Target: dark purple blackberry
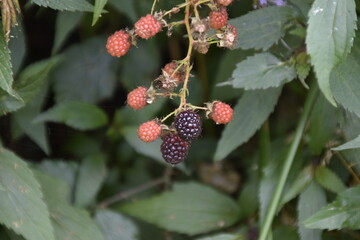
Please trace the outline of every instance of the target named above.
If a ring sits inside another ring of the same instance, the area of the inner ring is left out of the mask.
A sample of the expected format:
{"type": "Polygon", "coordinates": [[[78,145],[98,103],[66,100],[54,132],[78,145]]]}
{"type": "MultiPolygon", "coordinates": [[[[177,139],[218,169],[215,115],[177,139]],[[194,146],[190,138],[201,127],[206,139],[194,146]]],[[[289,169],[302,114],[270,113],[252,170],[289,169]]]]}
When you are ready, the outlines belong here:
{"type": "Polygon", "coordinates": [[[186,157],[188,153],[189,143],[181,138],[178,135],[172,133],[165,135],[162,139],[164,140],[163,141],[161,145],[161,149],[162,155],[166,162],[171,164],[174,165],[179,163],[183,161],[186,157]]]}
{"type": "Polygon", "coordinates": [[[187,110],[178,114],[175,119],[174,124],[178,134],[181,138],[187,141],[189,141],[195,139],[200,135],[202,130],[201,127],[201,120],[199,115],[192,110],[187,110]]]}

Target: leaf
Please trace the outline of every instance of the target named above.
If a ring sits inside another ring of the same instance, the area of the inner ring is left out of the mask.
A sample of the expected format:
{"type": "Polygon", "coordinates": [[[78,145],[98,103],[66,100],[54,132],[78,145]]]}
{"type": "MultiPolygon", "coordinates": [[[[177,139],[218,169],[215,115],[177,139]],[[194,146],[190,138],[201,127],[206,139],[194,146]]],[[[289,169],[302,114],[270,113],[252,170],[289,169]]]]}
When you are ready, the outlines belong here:
{"type": "Polygon", "coordinates": [[[360,55],[350,55],[346,60],[335,67],[332,72],[330,77],[330,81],[331,89],[333,93],[335,100],[346,109],[354,113],[358,116],[360,116],[360,92],[359,94],[360,86],[360,82],[358,81],[358,77],[360,73],[360,63],[358,59],[357,59],[360,55]]]}
{"type": "Polygon", "coordinates": [[[346,187],[339,177],[332,171],[324,166],[320,166],[316,168],[315,173],[315,178],[318,183],[326,189],[333,192],[338,194],[346,190],[346,187]]]}
{"type": "Polygon", "coordinates": [[[258,198],[254,198],[257,194],[259,190],[259,181],[256,175],[256,173],[253,173],[248,180],[242,187],[242,190],[240,194],[238,199],[238,203],[240,208],[240,218],[242,219],[247,218],[251,216],[255,213],[259,206],[258,198]]]}
{"type": "Polygon", "coordinates": [[[300,194],[299,200],[297,208],[298,212],[298,218],[299,224],[298,231],[302,240],[321,240],[321,235],[322,231],[310,229],[306,229],[302,223],[306,219],[318,211],[322,207],[326,204],[326,197],[324,192],[320,186],[314,182],[312,182],[303,193],[300,194]]]}
{"type": "Polygon", "coordinates": [[[354,230],[360,229],[360,217],[359,213],[360,203],[360,186],[350,188],[345,191],[341,193],[337,196],[336,200],[324,207],[319,211],[305,221],[304,222],[305,226],[308,228],[326,229],[331,230],[344,228],[348,228],[354,230]]]}
{"type": "Polygon", "coordinates": [[[283,84],[292,80],[296,77],[296,73],[293,67],[289,66],[286,62],[283,62],[271,54],[269,53],[261,53],[253,56],[249,57],[245,60],[237,64],[236,68],[233,73],[230,81],[222,83],[220,85],[231,85],[235,88],[244,88],[245,90],[260,89],[265,89],[271,87],[278,87],[283,84]]]}
{"type": "Polygon", "coordinates": [[[17,74],[20,69],[22,65],[27,51],[25,31],[22,23],[20,22],[18,26],[12,27],[11,31],[11,35],[15,36],[9,41],[9,48],[11,59],[12,70],[15,76],[17,74]]]}
{"type": "Polygon", "coordinates": [[[276,240],[280,239],[293,240],[299,240],[298,234],[297,233],[293,228],[284,226],[283,226],[276,228],[273,232],[273,239],[276,240]]]}
{"type": "Polygon", "coordinates": [[[309,74],[311,68],[309,56],[305,52],[298,54],[296,57],[295,69],[299,79],[303,84],[306,88],[309,88],[305,82],[305,80],[309,74]]]}
{"type": "Polygon", "coordinates": [[[297,16],[297,12],[291,8],[286,6],[280,7],[276,6],[272,6],[249,12],[249,13],[240,17],[229,20],[229,24],[233,25],[237,28],[237,32],[241,34],[235,48],[250,49],[252,48],[257,49],[267,50],[281,38],[285,33],[285,26],[289,21],[297,16]]]}
{"type": "Polygon", "coordinates": [[[23,108],[15,112],[13,116],[15,122],[25,134],[29,136],[47,155],[50,151],[49,146],[47,139],[47,132],[44,123],[36,124],[32,122],[35,118],[40,112],[45,99],[47,93],[47,89],[43,89],[42,91],[23,108]]]}
{"type": "Polygon", "coordinates": [[[92,155],[82,161],[77,177],[76,189],[75,194],[75,204],[79,206],[87,206],[95,200],[96,195],[99,190],[104,179],[106,175],[106,168],[105,163],[106,159],[103,154],[95,154],[97,155],[92,155]]]}
{"type": "Polygon", "coordinates": [[[93,17],[92,25],[93,27],[98,20],[100,16],[101,18],[101,14],[108,0],[95,0],[95,3],[93,17]]]}
{"type": "Polygon", "coordinates": [[[288,188],[286,192],[283,194],[280,206],[277,208],[279,209],[285,204],[296,197],[297,196],[306,189],[311,182],[312,182],[313,178],[313,171],[312,166],[308,166],[302,170],[288,188]]]}
{"type": "Polygon", "coordinates": [[[326,0],[315,0],[309,13],[308,29],[306,39],[307,50],[311,57],[311,62],[315,69],[320,89],[329,101],[336,106],[330,86],[330,72],[334,66],[344,60],[350,50],[352,45],[356,27],[356,19],[355,4],[354,0],[349,0],[345,1],[341,0],[334,0],[330,1],[326,0]]]}
{"type": "Polygon", "coordinates": [[[31,2],[43,7],[48,7],[56,10],[75,11],[85,11],[89,12],[93,11],[93,6],[85,0],[60,0],[62,1],[56,0],[31,0],[31,2]]]}
{"type": "Polygon", "coordinates": [[[5,39],[5,35],[3,31],[3,27],[1,23],[0,26],[0,62],[2,63],[0,66],[0,89],[2,89],[13,97],[14,97],[19,100],[21,100],[21,98],[17,95],[12,86],[13,84],[13,75],[11,62],[9,49],[7,43],[5,39]]]}
{"type": "Polygon", "coordinates": [[[217,161],[224,159],[228,154],[242,144],[249,140],[268,117],[273,110],[281,93],[281,88],[270,88],[265,90],[260,90],[246,91],[240,99],[234,109],[234,114],[233,119],[225,128],[216,149],[214,160],[217,161]]]}
{"type": "Polygon", "coordinates": [[[0,147],[0,214],[0,223],[4,224],[9,228],[25,237],[28,240],[55,240],[52,227],[49,218],[49,211],[42,199],[43,197],[39,184],[36,180],[32,172],[24,161],[11,152],[5,149],[0,147]]]}
{"type": "Polygon", "coordinates": [[[59,57],[53,57],[53,58],[45,60],[40,61],[32,64],[26,67],[20,74],[17,80],[14,84],[14,88],[17,92],[21,99],[19,100],[15,98],[8,95],[2,95],[0,91],[0,109],[1,113],[3,113],[15,111],[25,106],[25,104],[35,97],[43,88],[46,83],[50,70],[57,64],[60,59],[59,57]]]}
{"type": "Polygon", "coordinates": [[[197,240],[241,240],[245,239],[243,237],[239,235],[229,234],[219,234],[209,237],[198,238],[197,240]]]}
{"type": "Polygon", "coordinates": [[[73,190],[75,186],[75,181],[76,175],[78,168],[78,164],[74,162],[68,162],[57,160],[46,160],[37,166],[38,169],[55,178],[61,180],[66,184],[65,189],[66,187],[66,194],[62,194],[62,198],[66,198],[69,202],[72,200],[72,196],[73,190]]]}
{"type": "Polygon", "coordinates": [[[66,185],[62,182],[51,177],[39,171],[35,171],[36,177],[40,183],[44,194],[44,199],[48,206],[50,213],[52,223],[54,228],[54,232],[57,240],[66,240],[70,239],[83,240],[102,240],[104,239],[100,231],[95,223],[91,218],[88,212],[80,208],[73,207],[68,204],[65,198],[66,194],[62,194],[67,191],[66,185]]]}
{"type": "Polygon", "coordinates": [[[192,235],[204,233],[229,226],[233,224],[238,219],[239,211],[237,204],[230,198],[206,186],[196,183],[191,182],[189,183],[181,183],[175,184],[172,191],[166,192],[155,197],[148,199],[142,200],[122,206],[121,210],[130,215],[165,229],[171,231],[192,235]]]}
{"type": "MultiPolygon", "coordinates": [[[[164,160],[160,151],[160,147],[161,143],[160,140],[154,141],[155,142],[146,143],[140,140],[137,135],[137,127],[125,127],[122,131],[127,142],[139,153],[149,157],[159,162],[164,165],[168,165],[164,160]]],[[[183,162],[174,166],[177,168],[181,170],[186,173],[188,172],[183,162]]]]}
{"type": "Polygon", "coordinates": [[[354,139],[339,146],[331,149],[331,150],[335,151],[339,151],[351,149],[356,149],[360,148],[360,135],[354,139]]]}
{"type": "Polygon", "coordinates": [[[109,0],[109,4],[121,13],[125,14],[128,18],[129,17],[132,22],[135,22],[138,18],[138,14],[136,10],[136,1],[120,0],[109,0]]]}
{"type": "Polygon", "coordinates": [[[336,128],[337,122],[336,116],[337,110],[327,101],[323,95],[319,95],[316,101],[310,116],[309,123],[310,121],[308,133],[309,137],[309,146],[312,153],[316,155],[320,155],[323,150],[326,146],[326,145],[331,139],[334,134],[336,128]]]}
{"type": "MultiPolygon", "coordinates": [[[[359,136],[360,130],[360,117],[353,113],[345,110],[346,109],[341,109],[340,114],[337,115],[340,126],[345,136],[345,139],[353,139],[359,136]]],[[[357,156],[360,156],[360,149],[348,149],[350,150],[345,150],[341,153],[345,158],[348,162],[350,166],[354,166],[355,169],[360,172],[360,158],[357,156]]]]}
{"type": "Polygon", "coordinates": [[[246,59],[247,56],[253,55],[253,50],[244,51],[240,49],[230,51],[226,51],[223,56],[219,60],[216,73],[215,74],[215,78],[212,90],[210,99],[220,99],[223,101],[228,101],[240,97],[243,92],[239,89],[235,89],[231,86],[222,86],[220,89],[217,84],[224,81],[229,79],[236,67],[236,64],[246,59]]]}
{"type": "Polygon", "coordinates": [[[143,42],[141,47],[137,48],[132,48],[123,58],[123,65],[121,74],[120,78],[123,85],[128,91],[132,90],[138,86],[148,86],[149,80],[153,80],[153,76],[157,76],[154,74],[156,73],[160,74],[160,68],[164,66],[160,66],[160,50],[153,37],[145,42],[143,42]],[[140,69],[139,66],[143,66],[140,69]]]}
{"type": "Polygon", "coordinates": [[[132,240],[139,239],[139,231],[136,225],[131,220],[124,216],[120,214],[110,210],[97,210],[95,217],[96,224],[97,223],[102,231],[104,236],[105,236],[104,240],[132,240]]]}
{"type": "Polygon", "coordinates": [[[37,116],[34,120],[34,123],[39,123],[43,122],[48,121],[65,124],[76,129],[83,130],[90,130],[98,128],[103,126],[107,124],[108,120],[107,116],[103,110],[94,105],[86,103],[80,102],[70,101],[62,104],[59,104],[37,116]]]}
{"type": "Polygon", "coordinates": [[[288,2],[295,6],[300,11],[304,18],[307,18],[307,16],[311,6],[311,2],[314,0],[289,0],[288,2]]]}
{"type": "Polygon", "coordinates": [[[152,104],[147,106],[139,111],[135,111],[135,110],[127,106],[123,107],[116,111],[114,115],[114,119],[112,124],[115,131],[119,131],[120,130],[116,128],[120,128],[124,126],[130,126],[139,125],[144,122],[148,121],[153,118],[157,116],[155,115],[160,112],[160,110],[164,108],[164,103],[165,105],[166,101],[163,97],[159,99],[155,99],[157,100],[152,104]]]}
{"type": "Polygon", "coordinates": [[[114,69],[115,59],[108,54],[105,47],[106,39],[104,38],[92,38],[81,44],[74,45],[65,52],[64,57],[64,61],[55,69],[53,76],[54,83],[55,101],[59,103],[70,100],[87,102],[91,103],[95,103],[110,97],[115,89],[116,77],[114,69]],[[83,89],[85,85],[87,89],[83,89]]]}
{"type": "Polygon", "coordinates": [[[78,26],[84,15],[83,13],[76,12],[58,12],[57,15],[56,19],[55,32],[54,44],[52,50],[53,54],[57,52],[62,46],[67,38],[76,27],[78,26]]]}

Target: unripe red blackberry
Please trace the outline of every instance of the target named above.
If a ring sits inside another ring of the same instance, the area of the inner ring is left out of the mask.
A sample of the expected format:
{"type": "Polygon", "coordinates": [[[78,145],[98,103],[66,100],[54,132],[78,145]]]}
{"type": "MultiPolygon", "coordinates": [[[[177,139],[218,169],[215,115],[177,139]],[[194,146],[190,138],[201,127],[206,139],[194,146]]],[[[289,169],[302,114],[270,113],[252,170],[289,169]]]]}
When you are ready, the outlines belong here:
{"type": "Polygon", "coordinates": [[[150,142],[154,141],[159,138],[159,137],[161,133],[161,127],[156,121],[152,120],[141,124],[138,129],[137,132],[138,138],[145,142],[150,142]]]}
{"type": "Polygon", "coordinates": [[[200,135],[202,130],[201,125],[201,120],[199,115],[192,110],[187,110],[179,113],[176,117],[174,123],[175,129],[176,129],[179,136],[183,139],[187,141],[190,141],[195,139],[200,135]]]}
{"type": "Polygon", "coordinates": [[[160,31],[162,27],[160,22],[152,15],[150,14],[145,15],[147,16],[142,17],[136,22],[134,27],[135,29],[135,33],[140,37],[144,39],[147,39],[155,35],[160,31]]]}
{"type": "Polygon", "coordinates": [[[114,34],[108,37],[107,41],[106,48],[109,54],[113,56],[118,57],[125,55],[128,51],[130,49],[131,45],[130,35],[125,31],[123,30],[121,30],[114,33],[114,34]]]}
{"type": "Polygon", "coordinates": [[[177,135],[172,133],[170,133],[162,137],[163,141],[161,145],[161,152],[163,157],[166,162],[171,164],[174,165],[184,161],[187,156],[188,153],[189,143],[181,138],[177,135]]]}
{"type": "Polygon", "coordinates": [[[128,93],[127,98],[127,104],[132,108],[136,110],[138,110],[146,106],[147,104],[147,90],[145,87],[141,87],[141,86],[137,88],[128,93]]]}
{"type": "Polygon", "coordinates": [[[227,104],[220,101],[216,101],[208,105],[211,106],[211,107],[209,115],[210,118],[214,120],[217,124],[226,124],[230,122],[232,120],[233,116],[233,109],[227,104]]]}
{"type": "Polygon", "coordinates": [[[225,6],[226,6],[230,5],[233,1],[234,0],[217,0],[218,4],[225,6]]]}
{"type": "Polygon", "coordinates": [[[228,14],[225,7],[223,7],[217,10],[211,11],[209,15],[210,27],[214,29],[219,29],[225,26],[227,23],[228,18],[228,14]]]}

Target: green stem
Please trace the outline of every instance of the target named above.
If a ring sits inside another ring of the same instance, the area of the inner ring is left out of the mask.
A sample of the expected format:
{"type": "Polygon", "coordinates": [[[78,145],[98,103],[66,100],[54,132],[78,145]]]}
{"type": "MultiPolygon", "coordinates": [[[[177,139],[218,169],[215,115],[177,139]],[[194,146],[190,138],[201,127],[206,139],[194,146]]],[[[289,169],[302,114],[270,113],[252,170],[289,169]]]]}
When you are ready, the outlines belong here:
{"type": "Polygon", "coordinates": [[[293,162],[303,134],[305,126],[317,94],[318,90],[318,87],[315,83],[310,90],[306,100],[303,112],[297,126],[294,138],[287,155],[278,183],[275,190],[263,224],[261,230],[259,240],[266,240],[272,224],[277,208],[279,204],[284,187],[290,170],[293,162]]]}

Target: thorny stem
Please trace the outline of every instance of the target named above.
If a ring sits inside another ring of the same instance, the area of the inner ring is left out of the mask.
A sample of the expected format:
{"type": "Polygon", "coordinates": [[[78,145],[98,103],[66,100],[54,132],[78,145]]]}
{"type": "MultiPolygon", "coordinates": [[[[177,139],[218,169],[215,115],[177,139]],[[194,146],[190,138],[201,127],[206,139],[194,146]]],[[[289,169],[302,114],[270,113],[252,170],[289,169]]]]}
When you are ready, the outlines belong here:
{"type": "Polygon", "coordinates": [[[264,224],[262,225],[259,240],[266,240],[268,235],[277,209],[280,201],[281,200],[281,196],[293,162],[303,134],[308,117],[310,113],[318,92],[318,87],[315,83],[310,90],[306,100],[304,108],[297,126],[294,138],[286,157],[279,179],[277,185],[273,194],[271,202],[268,209],[264,220],[264,224]]]}
{"type": "Polygon", "coordinates": [[[183,85],[183,87],[180,92],[180,104],[178,110],[179,110],[184,106],[186,105],[186,98],[188,94],[188,89],[187,87],[190,75],[190,70],[191,72],[192,67],[190,63],[194,40],[192,36],[190,25],[190,6],[191,0],[187,0],[188,5],[186,6],[185,11],[185,18],[184,16],[185,24],[189,41],[188,51],[186,56],[183,60],[185,66],[186,64],[186,70],[185,77],[183,85]]]}

